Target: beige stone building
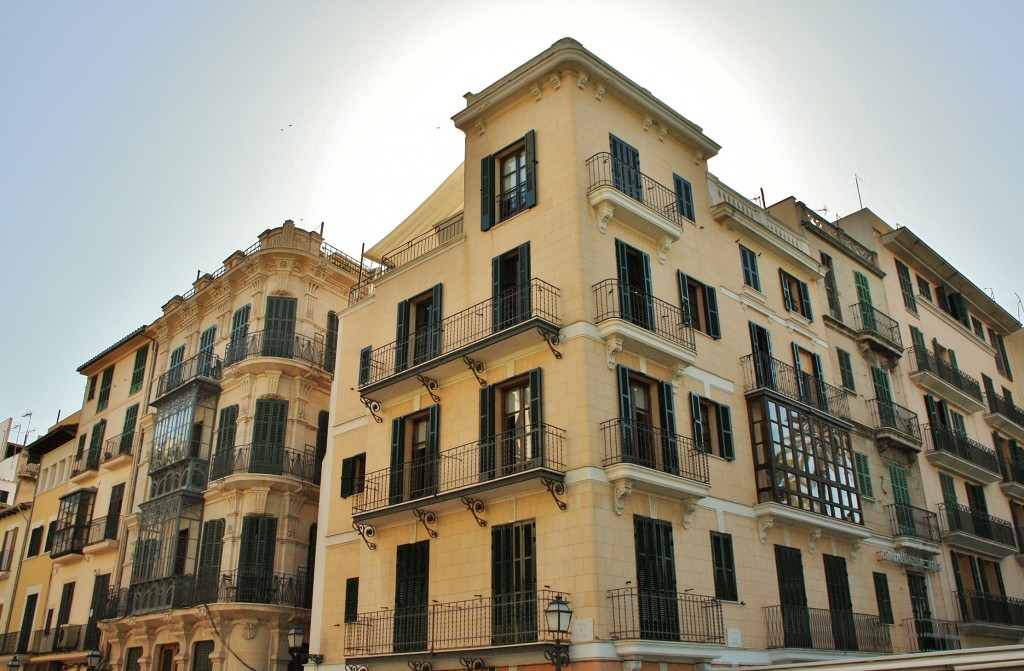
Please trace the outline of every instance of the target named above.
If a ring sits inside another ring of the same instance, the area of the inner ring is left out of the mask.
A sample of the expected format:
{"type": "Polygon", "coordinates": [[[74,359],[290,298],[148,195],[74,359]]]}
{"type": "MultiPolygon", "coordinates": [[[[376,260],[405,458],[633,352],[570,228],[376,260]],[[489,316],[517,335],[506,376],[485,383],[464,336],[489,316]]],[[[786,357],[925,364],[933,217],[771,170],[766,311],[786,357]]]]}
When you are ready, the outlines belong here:
{"type": "Polygon", "coordinates": [[[374,670],[544,667],[552,640],[567,638],[573,667],[634,670],[790,663],[1010,643],[1024,636],[1024,583],[1016,558],[1021,554],[1017,437],[1024,423],[1017,407],[1020,325],[907,229],[892,229],[866,209],[832,224],[791,198],[765,210],[708,172],[719,147],[701,129],[573,41],[565,39],[478,93],[452,119],[465,135],[465,162],[405,221],[365,253],[378,267],[355,287],[340,318],[340,339],[323,476],[310,650],[322,666],[365,665],[374,670]],[[559,594],[575,612],[568,637],[548,632],[543,612],[559,594]]]}

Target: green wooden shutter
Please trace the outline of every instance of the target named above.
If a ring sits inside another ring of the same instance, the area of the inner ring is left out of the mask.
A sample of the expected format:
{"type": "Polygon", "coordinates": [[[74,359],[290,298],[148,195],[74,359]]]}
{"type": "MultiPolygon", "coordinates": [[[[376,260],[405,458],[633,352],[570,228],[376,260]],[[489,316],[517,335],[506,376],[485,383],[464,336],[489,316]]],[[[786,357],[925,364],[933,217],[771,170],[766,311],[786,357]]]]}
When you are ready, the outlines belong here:
{"type": "Polygon", "coordinates": [[[439,455],[439,437],[440,423],[439,418],[440,404],[433,404],[428,409],[427,443],[428,475],[427,480],[428,484],[424,495],[431,495],[436,493],[438,485],[440,456],[439,455]]]}
{"type": "Polygon", "coordinates": [[[714,575],[715,595],[718,599],[729,601],[738,601],[738,596],[732,538],[729,534],[710,532],[714,575]]]}
{"type": "Polygon", "coordinates": [[[940,473],[940,485],[944,502],[948,505],[955,505],[958,503],[954,479],[949,475],[944,473],[940,473]]]}
{"type": "Polygon", "coordinates": [[[913,312],[917,312],[915,296],[908,267],[899,260],[895,260],[896,267],[902,295],[905,307],[913,312]]]}
{"type": "Polygon", "coordinates": [[[851,391],[856,391],[855,386],[855,380],[852,369],[852,362],[850,354],[845,350],[837,348],[837,354],[843,387],[851,391]]]}
{"type": "Polygon", "coordinates": [[[977,485],[966,481],[965,485],[969,507],[973,510],[984,514],[988,514],[987,503],[983,486],[977,485]]]}
{"type": "Polygon", "coordinates": [[[889,377],[885,370],[877,366],[872,365],[871,369],[874,391],[877,399],[881,402],[892,403],[892,395],[889,377]]]}
{"type": "Polygon", "coordinates": [[[340,498],[346,498],[354,494],[355,462],[354,458],[343,458],[342,465],[341,483],[340,494],[340,498]]]}
{"type": "Polygon", "coordinates": [[[677,640],[679,628],[673,541],[671,523],[634,515],[634,534],[637,574],[638,610],[641,637],[647,639],[677,640]]]}
{"type": "Polygon", "coordinates": [[[721,456],[726,459],[731,460],[735,458],[732,427],[731,422],[731,412],[729,407],[718,403],[716,407],[718,424],[719,440],[721,452],[721,456]]]}
{"type": "Polygon", "coordinates": [[[335,368],[335,361],[337,353],[337,345],[339,321],[337,313],[333,311],[329,311],[327,317],[325,340],[324,361],[324,366],[326,370],[333,372],[335,368]]]}
{"type": "Polygon", "coordinates": [[[617,274],[619,293],[619,312],[621,317],[629,321],[636,321],[637,319],[633,314],[634,310],[631,289],[629,283],[629,277],[628,254],[629,246],[620,240],[615,239],[616,252],[617,274]]]}
{"type": "Polygon", "coordinates": [[[392,505],[402,501],[404,490],[404,462],[405,440],[405,418],[396,418],[392,420],[391,454],[389,488],[389,500],[392,505]]]}
{"type": "Polygon", "coordinates": [[[530,243],[526,242],[515,249],[517,261],[516,274],[516,293],[515,304],[517,312],[515,322],[518,323],[529,319],[532,315],[531,259],[530,252],[530,243]]]}
{"type": "Polygon", "coordinates": [[[914,326],[910,326],[911,337],[915,352],[917,370],[926,371],[930,370],[930,363],[923,333],[914,326]]]}
{"type": "Polygon", "coordinates": [[[253,426],[253,439],[250,460],[250,472],[257,473],[280,474],[283,464],[287,423],[288,401],[273,399],[257,399],[255,408],[253,426]]]}
{"type": "Polygon", "coordinates": [[[479,395],[480,417],[479,429],[480,447],[479,466],[481,477],[485,479],[493,479],[495,475],[496,442],[495,433],[495,409],[496,395],[494,386],[489,385],[480,389],[479,395]]]}
{"type": "Polygon", "coordinates": [[[673,175],[674,181],[675,193],[677,201],[677,212],[691,221],[695,221],[693,194],[691,183],[678,175],[673,175]]]}
{"type": "Polygon", "coordinates": [[[619,400],[619,408],[621,431],[621,455],[624,461],[631,462],[635,454],[634,445],[635,428],[633,424],[633,398],[629,379],[630,369],[618,364],[617,369],[619,400]]]}
{"type": "Polygon", "coordinates": [[[854,452],[855,464],[857,480],[862,496],[869,499],[874,498],[873,489],[873,484],[871,478],[869,460],[866,454],[859,452],[854,452]]]}
{"type": "Polygon", "coordinates": [[[411,544],[397,546],[394,629],[393,634],[393,652],[408,652],[427,649],[427,612],[429,600],[429,541],[421,541],[411,544]]]}
{"type": "Polygon", "coordinates": [[[238,601],[258,603],[269,603],[272,594],[274,559],[276,544],[277,519],[273,517],[245,516],[243,520],[238,569],[239,576],[237,586],[238,601]]]}
{"type": "Polygon", "coordinates": [[[216,447],[218,453],[224,450],[229,450],[234,447],[235,443],[239,406],[237,404],[221,408],[218,424],[216,447]]]}
{"type": "Polygon", "coordinates": [[[529,371],[528,376],[529,381],[527,402],[529,406],[531,419],[530,434],[534,449],[533,458],[536,465],[542,466],[547,464],[546,443],[546,436],[543,415],[542,392],[542,368],[536,368],[529,371]]]}
{"type": "Polygon", "coordinates": [[[140,390],[144,379],[146,363],[148,356],[148,344],[137,350],[133,368],[133,372],[130,387],[129,393],[133,394],[140,390]]]}
{"type": "Polygon", "coordinates": [[[911,499],[910,492],[907,480],[906,471],[903,467],[893,464],[888,465],[893,494],[894,503],[907,506],[911,505],[911,499]]]}
{"type": "Polygon", "coordinates": [[[263,356],[291,358],[294,350],[295,323],[297,299],[291,297],[271,296],[267,298],[264,328],[263,356]]]}
{"type": "Polygon", "coordinates": [[[873,578],[879,621],[884,624],[894,624],[894,620],[891,599],[886,574],[873,571],[873,578]]]}
{"type": "MultiPolygon", "coordinates": [[[[225,529],[225,519],[212,519],[204,522],[200,544],[197,570],[196,591],[200,603],[208,603],[214,601],[218,598],[218,587],[223,549],[223,540],[225,529]]],[[[243,526],[246,520],[250,518],[243,518],[243,526]]]]}
{"type": "Polygon", "coordinates": [[[789,276],[785,271],[780,268],[779,271],[780,282],[782,290],[784,306],[786,310],[792,311],[796,311],[796,303],[794,297],[792,296],[788,280],[789,276]]]}
{"type": "Polygon", "coordinates": [[[644,197],[642,181],[640,172],[639,155],[638,150],[610,133],[610,146],[612,158],[613,181],[615,188],[643,203],[644,197]]]}
{"type": "Polygon", "coordinates": [[[682,314],[684,323],[688,325],[693,325],[695,313],[696,306],[692,305],[689,297],[688,276],[681,271],[677,271],[677,277],[679,289],[682,314]]]}
{"type": "Polygon", "coordinates": [[[345,590],[344,623],[355,623],[358,619],[359,583],[359,577],[346,578],[345,590]]]}
{"type": "Polygon", "coordinates": [[[486,231],[496,224],[495,209],[496,205],[495,192],[495,160],[493,155],[489,155],[482,158],[481,163],[481,230],[486,231]]]}
{"type": "Polygon", "coordinates": [[[118,454],[126,454],[131,452],[138,415],[139,404],[134,404],[126,409],[122,431],[118,446],[118,454]]]}
{"type": "Polygon", "coordinates": [[[217,326],[213,325],[202,332],[200,336],[199,357],[197,373],[205,376],[209,375],[212,364],[213,350],[216,337],[217,326]]]}
{"type": "Polygon", "coordinates": [[[705,428],[701,411],[701,397],[691,392],[689,395],[691,410],[691,420],[694,444],[696,449],[703,452],[710,452],[712,447],[704,442],[705,428]]]}
{"type": "Polygon", "coordinates": [[[653,282],[649,255],[644,252],[640,252],[642,261],[644,284],[644,298],[645,320],[644,324],[646,328],[653,330],[656,326],[654,311],[653,296],[653,282]]]}
{"type": "Polygon", "coordinates": [[[111,390],[114,367],[110,366],[102,371],[102,376],[97,404],[97,412],[106,408],[108,404],[111,390]]]}
{"type": "Polygon", "coordinates": [[[811,634],[801,556],[799,549],[775,545],[776,568],[780,600],[780,607],[784,623],[785,647],[811,647],[811,634]]]}
{"type": "Polygon", "coordinates": [[[524,140],[526,177],[526,186],[523,196],[523,207],[528,208],[535,206],[537,202],[537,193],[538,189],[536,172],[537,172],[536,146],[535,131],[531,130],[526,133],[524,140]]]}
{"type": "Polygon", "coordinates": [[[862,273],[858,271],[854,271],[855,285],[859,303],[868,305],[872,305],[872,301],[869,282],[867,277],[862,273]]]}
{"type": "Polygon", "coordinates": [[[371,366],[372,346],[367,346],[360,350],[358,376],[358,384],[361,388],[370,382],[371,366]]]}
{"type": "Polygon", "coordinates": [[[438,283],[431,288],[431,301],[429,310],[428,337],[428,351],[427,358],[434,358],[441,355],[442,349],[442,331],[441,327],[442,319],[442,284],[438,283]]]}
{"type": "Polygon", "coordinates": [[[801,314],[809,320],[813,321],[813,315],[812,304],[809,289],[807,283],[799,280],[799,294],[801,309],[801,314]]]}
{"type": "Polygon", "coordinates": [[[707,334],[714,338],[721,338],[721,331],[719,319],[719,314],[716,291],[712,286],[705,285],[703,286],[705,302],[705,315],[707,326],[707,334]]]}
{"type": "Polygon", "coordinates": [[[658,380],[657,385],[658,389],[660,421],[662,434],[663,468],[666,472],[677,474],[679,470],[679,448],[676,429],[674,398],[674,391],[671,383],[658,380]]]}

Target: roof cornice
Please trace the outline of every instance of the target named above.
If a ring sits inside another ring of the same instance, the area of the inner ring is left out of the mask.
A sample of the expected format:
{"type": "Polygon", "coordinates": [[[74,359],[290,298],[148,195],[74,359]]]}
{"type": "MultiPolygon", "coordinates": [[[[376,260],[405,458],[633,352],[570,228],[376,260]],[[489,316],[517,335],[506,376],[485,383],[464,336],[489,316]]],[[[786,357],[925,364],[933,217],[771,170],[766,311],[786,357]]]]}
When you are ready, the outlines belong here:
{"type": "Polygon", "coordinates": [[[484,123],[486,117],[494,114],[548,82],[559,81],[563,70],[574,70],[577,74],[577,87],[584,88],[591,81],[602,95],[613,95],[652,122],[657,122],[672,136],[701,154],[706,159],[717,154],[721,147],[703,133],[702,128],[680,115],[630,79],[616,70],[571,38],[565,38],[554,43],[551,47],[477,94],[466,94],[467,107],[452,117],[456,126],[465,132],[467,128],[484,123]]]}

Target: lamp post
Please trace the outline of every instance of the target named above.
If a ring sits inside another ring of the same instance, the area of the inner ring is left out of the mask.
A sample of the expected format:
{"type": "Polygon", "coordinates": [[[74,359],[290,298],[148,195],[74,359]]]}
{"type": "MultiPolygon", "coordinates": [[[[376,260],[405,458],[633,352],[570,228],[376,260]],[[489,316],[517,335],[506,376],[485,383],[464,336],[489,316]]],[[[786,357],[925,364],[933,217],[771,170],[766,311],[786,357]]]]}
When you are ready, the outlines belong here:
{"type": "Polygon", "coordinates": [[[323,661],[323,655],[315,654],[310,654],[302,651],[304,643],[304,632],[302,628],[298,626],[294,626],[287,632],[288,646],[289,652],[293,658],[299,661],[303,664],[312,663],[318,667],[323,661]]]}
{"type": "Polygon", "coordinates": [[[8,662],[7,667],[9,671],[19,671],[21,665],[16,655],[12,656],[11,660],[8,662]]]}
{"type": "Polygon", "coordinates": [[[555,671],[561,671],[562,667],[566,666],[571,662],[568,652],[568,646],[563,645],[562,636],[568,636],[570,624],[573,613],[568,604],[559,592],[545,609],[545,617],[548,631],[556,635],[554,649],[544,652],[545,659],[555,667],[555,671]]]}
{"type": "Polygon", "coordinates": [[[86,661],[88,669],[93,670],[97,668],[99,664],[101,657],[101,653],[97,650],[94,649],[87,653],[86,657],[86,661]]]}

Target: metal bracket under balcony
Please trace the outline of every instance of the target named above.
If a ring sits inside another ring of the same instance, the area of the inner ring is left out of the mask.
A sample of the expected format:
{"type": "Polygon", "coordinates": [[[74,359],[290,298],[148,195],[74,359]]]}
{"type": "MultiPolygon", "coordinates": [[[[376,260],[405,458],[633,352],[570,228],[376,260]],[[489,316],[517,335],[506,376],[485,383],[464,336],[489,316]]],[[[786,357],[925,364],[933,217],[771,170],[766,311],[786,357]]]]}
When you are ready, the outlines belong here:
{"type": "Polygon", "coordinates": [[[881,447],[896,449],[911,454],[920,453],[923,443],[923,439],[917,414],[910,410],[893,402],[877,399],[871,399],[867,401],[871,415],[874,441],[881,447]]]}
{"type": "Polygon", "coordinates": [[[994,428],[1002,431],[1019,442],[1024,442],[1024,410],[1003,397],[990,391],[986,393],[988,405],[988,411],[983,418],[994,428]]]}
{"type": "Polygon", "coordinates": [[[411,333],[407,340],[393,342],[370,351],[365,381],[359,385],[359,395],[381,403],[421,387],[420,377],[429,374],[430,379],[440,381],[466,370],[465,357],[472,354],[475,362],[486,362],[544,342],[555,352],[553,345],[557,344],[560,327],[558,312],[559,289],[537,278],[533,278],[530,283],[504,292],[445,318],[440,324],[411,333]]]}
{"type": "Polygon", "coordinates": [[[596,305],[595,321],[599,334],[605,342],[608,367],[614,368],[620,351],[624,349],[639,354],[670,368],[687,367],[695,362],[697,356],[694,331],[680,307],[622,284],[617,279],[607,279],[593,286],[596,305]]]}
{"type": "Polygon", "coordinates": [[[1007,521],[972,509],[963,505],[952,503],[941,503],[938,516],[942,528],[941,535],[943,542],[952,547],[1001,559],[1017,553],[1016,540],[1012,524],[1007,521]]]}
{"type": "Polygon", "coordinates": [[[884,357],[888,368],[894,367],[903,354],[903,346],[898,322],[868,303],[859,303],[849,306],[853,316],[854,328],[858,342],[865,350],[869,349],[884,357]]]}
{"type": "Polygon", "coordinates": [[[920,387],[935,394],[972,413],[984,411],[985,407],[980,383],[972,377],[964,373],[949,363],[937,357],[929,350],[922,348],[910,348],[907,352],[908,358],[912,362],[914,370],[910,373],[911,380],[920,387]]]}
{"type": "Polygon", "coordinates": [[[1001,479],[998,456],[996,452],[954,430],[939,426],[925,425],[924,430],[929,447],[926,457],[929,462],[969,479],[986,485],[994,483],[1001,479]]]}

